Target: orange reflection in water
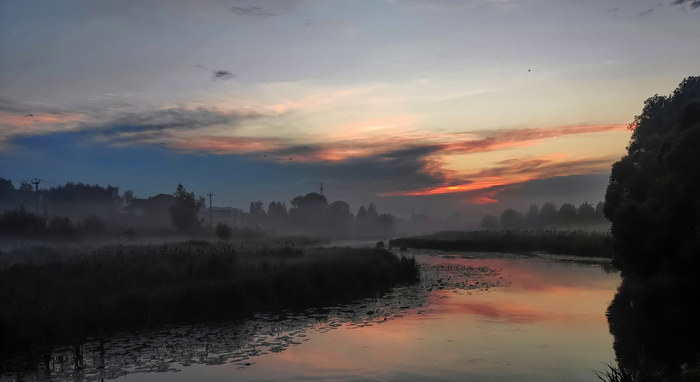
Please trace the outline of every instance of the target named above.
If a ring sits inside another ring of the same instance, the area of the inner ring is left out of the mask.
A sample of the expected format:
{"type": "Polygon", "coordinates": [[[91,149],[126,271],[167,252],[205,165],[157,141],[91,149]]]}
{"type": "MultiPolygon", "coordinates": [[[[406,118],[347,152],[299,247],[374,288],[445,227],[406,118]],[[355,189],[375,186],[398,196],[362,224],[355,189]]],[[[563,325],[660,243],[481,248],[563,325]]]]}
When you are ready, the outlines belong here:
{"type": "Polygon", "coordinates": [[[619,275],[604,273],[598,266],[547,262],[543,260],[460,259],[420,256],[422,262],[445,262],[501,269],[500,275],[490,280],[501,284],[486,291],[433,291],[427,304],[401,318],[366,327],[354,328],[344,326],[324,334],[312,333],[308,341],[277,354],[259,357],[252,367],[239,370],[224,365],[220,370],[244,380],[462,380],[494,380],[559,381],[563,380],[592,381],[597,380],[591,369],[603,369],[602,363],[613,360],[612,337],[609,333],[605,313],[619,283],[619,275]]]}

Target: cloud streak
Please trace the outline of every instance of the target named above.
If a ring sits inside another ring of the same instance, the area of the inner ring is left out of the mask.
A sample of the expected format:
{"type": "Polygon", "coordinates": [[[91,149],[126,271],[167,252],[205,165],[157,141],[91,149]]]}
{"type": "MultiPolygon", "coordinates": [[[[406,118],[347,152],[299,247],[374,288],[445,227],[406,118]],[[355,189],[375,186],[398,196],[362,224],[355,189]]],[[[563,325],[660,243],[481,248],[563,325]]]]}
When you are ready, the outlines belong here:
{"type": "Polygon", "coordinates": [[[227,81],[234,78],[235,76],[234,74],[229,71],[225,70],[214,70],[212,74],[212,81],[227,81]]]}
{"type": "Polygon", "coordinates": [[[676,0],[671,4],[676,5],[682,5],[687,4],[692,8],[690,9],[695,9],[700,8],[700,0],[676,0]]]}
{"type": "Polygon", "coordinates": [[[266,17],[275,16],[275,13],[265,10],[260,7],[256,6],[234,6],[230,8],[232,12],[240,16],[266,17]]]}

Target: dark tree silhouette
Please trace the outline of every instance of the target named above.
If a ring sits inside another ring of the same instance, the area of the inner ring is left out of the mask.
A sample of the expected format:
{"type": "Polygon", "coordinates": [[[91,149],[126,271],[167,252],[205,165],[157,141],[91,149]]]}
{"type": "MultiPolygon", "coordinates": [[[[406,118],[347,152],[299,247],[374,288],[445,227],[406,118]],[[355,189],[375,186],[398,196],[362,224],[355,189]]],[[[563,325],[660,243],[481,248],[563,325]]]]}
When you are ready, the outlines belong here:
{"type": "Polygon", "coordinates": [[[374,219],[378,217],[379,215],[376,209],[376,205],[374,203],[370,203],[367,209],[367,217],[371,219],[374,219]]]}
{"type": "Polygon", "coordinates": [[[557,224],[558,220],[557,216],[558,210],[557,206],[552,202],[546,202],[542,207],[540,211],[540,223],[544,226],[552,226],[557,224]]]}
{"type": "Polygon", "coordinates": [[[254,201],[250,203],[249,209],[250,215],[254,218],[258,219],[262,219],[266,217],[267,216],[263,206],[263,202],[259,200],[258,201],[254,201]]]}
{"type": "Polygon", "coordinates": [[[358,220],[363,220],[367,219],[368,215],[367,209],[363,206],[360,206],[358,210],[357,217],[358,220]]]}
{"type": "Polygon", "coordinates": [[[49,221],[48,228],[49,233],[56,239],[69,239],[73,238],[76,229],[68,217],[60,217],[56,216],[49,221]]]}
{"type": "Polygon", "coordinates": [[[274,222],[279,222],[286,221],[288,214],[286,203],[272,201],[269,205],[267,214],[269,219],[274,222]]]}
{"type": "Polygon", "coordinates": [[[573,204],[569,203],[564,203],[560,208],[557,214],[557,219],[560,224],[564,226],[570,226],[576,222],[577,214],[576,208],[573,204]]]}
{"type": "Polygon", "coordinates": [[[227,241],[231,238],[232,234],[232,230],[230,226],[226,224],[222,223],[218,223],[215,229],[215,235],[221,240],[227,241]]]}
{"type": "Polygon", "coordinates": [[[518,229],[522,228],[524,224],[525,218],[522,213],[512,209],[507,209],[503,211],[500,220],[500,224],[502,228],[512,230],[518,229]]]}
{"type": "MultiPolygon", "coordinates": [[[[376,233],[381,234],[386,234],[390,233],[395,223],[396,217],[390,214],[381,214],[376,217],[373,221],[372,228],[376,233]]],[[[373,206],[373,204],[370,205],[373,206]]]]}
{"type": "Polygon", "coordinates": [[[577,218],[580,223],[586,224],[590,224],[596,220],[596,216],[594,207],[586,201],[580,205],[577,212],[577,218]]]}
{"type": "Polygon", "coordinates": [[[341,230],[345,229],[349,227],[353,220],[353,216],[350,211],[348,203],[341,201],[336,201],[328,205],[326,212],[325,218],[328,225],[331,229],[341,230]]]}
{"type": "Polygon", "coordinates": [[[46,230],[47,226],[46,221],[43,217],[39,216],[27,211],[23,206],[19,209],[15,210],[6,210],[0,214],[0,237],[19,236],[28,236],[30,237],[42,235],[46,230]]]}
{"type": "Polygon", "coordinates": [[[687,77],[669,97],[656,95],[646,100],[643,110],[629,126],[633,131],[626,155],[613,165],[609,184],[606,192],[604,214],[612,223],[611,229],[614,239],[617,264],[627,273],[645,278],[664,270],[697,269],[700,260],[700,77],[687,77]]]}
{"type": "Polygon", "coordinates": [[[202,197],[196,200],[194,192],[188,193],[182,184],[178,184],[177,191],[173,194],[176,199],[174,204],[170,206],[169,211],[173,225],[180,231],[185,232],[191,232],[195,231],[199,228],[201,223],[198,218],[199,210],[205,206],[205,199],[202,197]]]}
{"type": "Polygon", "coordinates": [[[499,228],[499,224],[498,220],[495,216],[488,214],[487,214],[481,219],[480,223],[480,227],[483,229],[490,230],[498,230],[499,228]]]}
{"type": "Polygon", "coordinates": [[[539,217],[539,209],[537,205],[535,204],[531,204],[527,213],[525,216],[525,223],[526,227],[531,228],[535,228],[539,226],[540,226],[539,217]]]}
{"type": "Polygon", "coordinates": [[[97,236],[102,235],[107,232],[107,222],[96,215],[92,214],[79,223],[79,229],[85,234],[91,236],[97,236]]]}
{"type": "Polygon", "coordinates": [[[595,210],[595,215],[597,220],[603,220],[605,219],[604,212],[604,203],[601,201],[597,203],[595,210]]]}
{"type": "Polygon", "coordinates": [[[16,190],[14,186],[10,180],[6,179],[0,177],[0,204],[13,202],[16,194],[16,190]]]}
{"type": "Polygon", "coordinates": [[[122,199],[126,202],[127,206],[132,200],[136,199],[136,198],[132,190],[129,190],[125,191],[122,197],[122,199]]]}
{"type": "Polygon", "coordinates": [[[302,224],[308,228],[322,224],[328,202],[325,196],[315,193],[310,193],[304,196],[298,196],[291,200],[292,207],[289,212],[290,218],[297,224],[302,224]]]}

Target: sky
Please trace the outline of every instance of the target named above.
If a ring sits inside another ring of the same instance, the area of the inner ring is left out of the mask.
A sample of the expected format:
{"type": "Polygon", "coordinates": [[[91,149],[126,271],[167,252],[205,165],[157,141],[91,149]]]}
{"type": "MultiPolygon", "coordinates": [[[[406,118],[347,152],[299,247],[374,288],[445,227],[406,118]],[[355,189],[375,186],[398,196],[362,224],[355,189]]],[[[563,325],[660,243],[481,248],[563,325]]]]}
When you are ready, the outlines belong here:
{"type": "Polygon", "coordinates": [[[655,94],[668,94],[686,77],[699,74],[700,0],[404,0],[348,1],[340,0],[66,1],[0,1],[0,176],[15,182],[39,177],[41,188],[73,182],[116,186],[141,198],[174,191],[179,182],[199,196],[212,191],[214,205],[246,208],[251,200],[284,201],[319,189],[321,181],[329,201],[346,200],[353,210],[374,201],[380,211],[407,217],[416,212],[442,216],[457,212],[478,216],[508,208],[525,209],[530,203],[603,201],[611,165],[623,155],[631,134],[628,126],[641,111],[645,100],[655,94]]]}

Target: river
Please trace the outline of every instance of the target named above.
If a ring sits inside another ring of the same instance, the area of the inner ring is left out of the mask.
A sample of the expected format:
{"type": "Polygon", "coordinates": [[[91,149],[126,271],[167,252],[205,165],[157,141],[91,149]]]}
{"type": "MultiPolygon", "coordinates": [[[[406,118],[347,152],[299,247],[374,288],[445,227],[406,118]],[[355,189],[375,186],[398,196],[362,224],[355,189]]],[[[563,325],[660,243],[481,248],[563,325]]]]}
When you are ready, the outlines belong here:
{"type": "Polygon", "coordinates": [[[592,370],[601,370],[616,357],[605,313],[621,281],[620,276],[596,261],[584,261],[561,256],[527,256],[504,254],[437,252],[410,249],[408,255],[415,256],[421,265],[421,283],[409,286],[401,286],[381,295],[346,305],[278,315],[257,315],[244,321],[191,326],[168,327],[154,331],[125,334],[111,339],[101,348],[96,341],[55,352],[44,369],[23,376],[5,375],[2,380],[32,379],[77,380],[96,380],[115,378],[125,381],[214,381],[225,380],[248,381],[425,381],[598,381],[592,370]]]}

